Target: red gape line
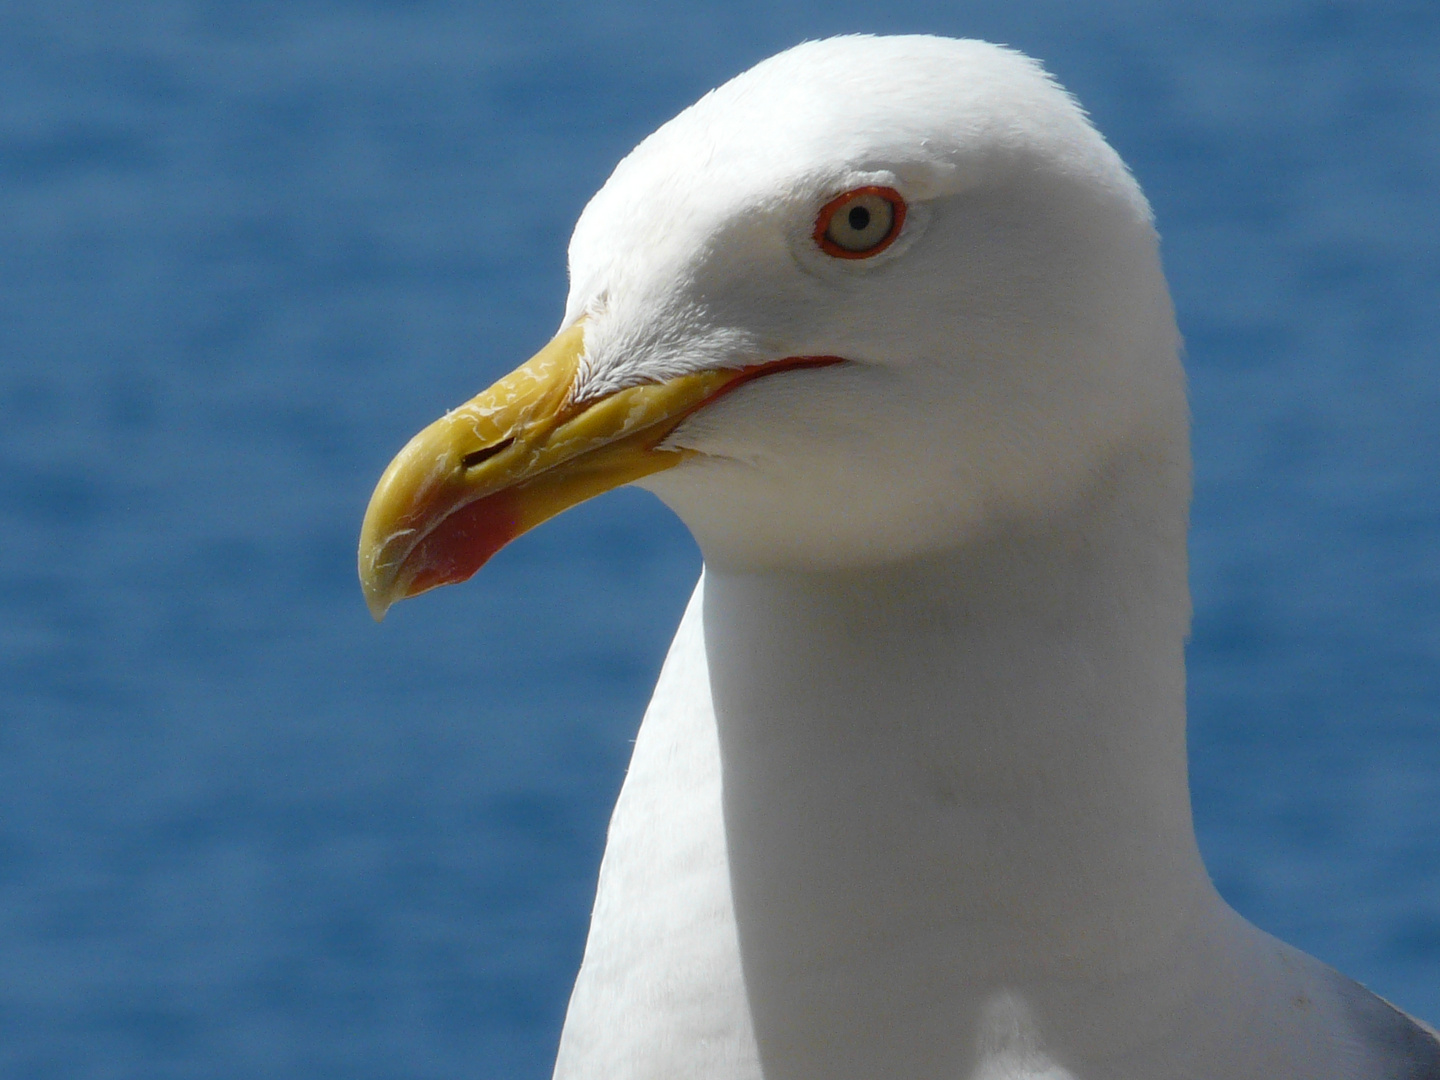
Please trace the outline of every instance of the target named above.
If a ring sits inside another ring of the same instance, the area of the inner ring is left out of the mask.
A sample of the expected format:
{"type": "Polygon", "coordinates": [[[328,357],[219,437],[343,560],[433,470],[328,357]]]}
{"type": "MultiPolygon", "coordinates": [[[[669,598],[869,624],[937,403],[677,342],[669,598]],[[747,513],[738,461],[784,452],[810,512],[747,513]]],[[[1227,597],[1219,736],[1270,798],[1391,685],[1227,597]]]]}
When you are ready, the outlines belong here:
{"type": "Polygon", "coordinates": [[[800,356],[767,361],[741,368],[739,377],[728,383],[687,411],[683,416],[687,417],[699,409],[705,407],[739,387],[760,378],[785,371],[830,366],[846,362],[844,358],[836,356],[800,356]]]}
{"type": "Polygon", "coordinates": [[[800,356],[767,361],[739,368],[737,377],[721,386],[711,394],[676,416],[668,425],[668,429],[659,441],[666,437],[690,417],[741,386],[770,375],[792,370],[826,367],[847,362],[841,356],[800,356]]]}
{"type": "Polygon", "coordinates": [[[902,196],[893,188],[878,186],[866,186],[848,191],[827,202],[818,214],[813,235],[815,242],[827,254],[842,259],[864,259],[878,254],[887,248],[898,236],[904,223],[906,214],[906,204],[902,196]],[[874,247],[861,251],[851,251],[841,247],[829,239],[827,234],[835,214],[843,206],[859,196],[867,194],[876,195],[892,205],[893,217],[889,231],[874,247]]]}

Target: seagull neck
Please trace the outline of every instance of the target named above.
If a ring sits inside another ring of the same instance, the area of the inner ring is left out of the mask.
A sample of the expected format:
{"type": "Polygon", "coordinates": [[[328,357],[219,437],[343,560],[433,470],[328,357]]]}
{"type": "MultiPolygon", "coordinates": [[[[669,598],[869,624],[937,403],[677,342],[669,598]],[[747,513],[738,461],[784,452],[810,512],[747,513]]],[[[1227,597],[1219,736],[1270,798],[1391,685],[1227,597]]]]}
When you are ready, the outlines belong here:
{"type": "Polygon", "coordinates": [[[742,950],[750,993],[803,1001],[815,966],[894,965],[885,991],[895,999],[933,1000],[937,980],[961,994],[1113,967],[1153,970],[1218,906],[1194,843],[1186,768],[1183,643],[1189,614],[1185,551],[1187,476],[1176,455],[1142,455],[1114,471],[1085,504],[1053,517],[1046,529],[1015,529],[940,556],[873,571],[819,573],[706,571],[704,634],[721,747],[726,831],[742,950]]]}

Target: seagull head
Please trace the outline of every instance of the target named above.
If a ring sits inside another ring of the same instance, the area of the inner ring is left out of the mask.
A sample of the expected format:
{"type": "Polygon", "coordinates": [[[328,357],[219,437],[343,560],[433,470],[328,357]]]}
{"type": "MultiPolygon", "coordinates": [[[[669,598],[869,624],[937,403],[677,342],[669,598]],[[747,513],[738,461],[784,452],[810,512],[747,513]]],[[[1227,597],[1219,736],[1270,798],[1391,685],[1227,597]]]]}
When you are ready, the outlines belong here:
{"type": "Polygon", "coordinates": [[[807,43],[767,60],[707,95],[647,138],[622,161],[582,213],[569,246],[571,290],[559,334],[525,365],[418,434],[384,472],[362,526],[359,573],[377,618],[397,599],[468,577],[507,541],[569,506],[622,483],[652,489],[685,520],[711,564],[739,568],[837,569],[882,564],[958,546],[1002,522],[1041,518],[1062,508],[1128,446],[1167,437],[1183,451],[1186,409],[1177,335],[1149,207],[1129,172],[1074,102],[1032,59],[987,43],[931,37],[851,37],[807,43]]]}

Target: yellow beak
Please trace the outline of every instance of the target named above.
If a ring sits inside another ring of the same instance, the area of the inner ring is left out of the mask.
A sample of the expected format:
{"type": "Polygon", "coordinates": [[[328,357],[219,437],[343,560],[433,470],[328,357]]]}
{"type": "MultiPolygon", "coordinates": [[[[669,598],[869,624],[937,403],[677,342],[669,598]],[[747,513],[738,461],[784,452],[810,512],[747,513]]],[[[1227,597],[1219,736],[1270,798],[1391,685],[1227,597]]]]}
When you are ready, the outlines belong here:
{"type": "Polygon", "coordinates": [[[582,323],[562,331],[526,364],[417,434],[385,470],[372,496],[362,526],[359,549],[359,575],[369,609],[378,621],[394,602],[438,586],[466,580],[506,543],[565,509],[602,492],[680,463],[691,453],[658,446],[689,415],[738,383],[776,370],[836,362],[835,358],[796,358],[735,370],[709,370],[631,387],[577,405],[570,399],[584,345],[582,323]]]}

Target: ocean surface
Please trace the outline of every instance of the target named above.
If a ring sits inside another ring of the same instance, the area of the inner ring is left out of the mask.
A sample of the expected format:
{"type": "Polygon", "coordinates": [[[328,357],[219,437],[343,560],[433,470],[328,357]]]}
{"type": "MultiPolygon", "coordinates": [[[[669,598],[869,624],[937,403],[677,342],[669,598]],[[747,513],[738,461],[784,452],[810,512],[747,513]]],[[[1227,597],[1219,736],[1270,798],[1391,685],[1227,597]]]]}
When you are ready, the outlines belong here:
{"type": "Polygon", "coordinates": [[[0,1074],[8,1078],[370,1080],[547,1077],[585,926],[606,823],[642,708],[700,563],[685,529],[647,494],[620,491],[569,513],[507,549],[474,581],[403,605],[380,627],[367,617],[353,570],[357,530],[373,481],[408,435],[532,353],[559,322],[569,228],[588,197],[635,141],[709,88],[783,46],[830,33],[923,31],[1004,41],[1045,59],[1134,168],[1155,205],[1188,352],[1197,456],[1190,695],[1195,806],[1203,849],[1221,890],[1244,914],[1434,1022],[1440,1011],[1440,4],[1303,0],[1163,2],[596,3],[51,0],[0,7],[0,1074]]]}

